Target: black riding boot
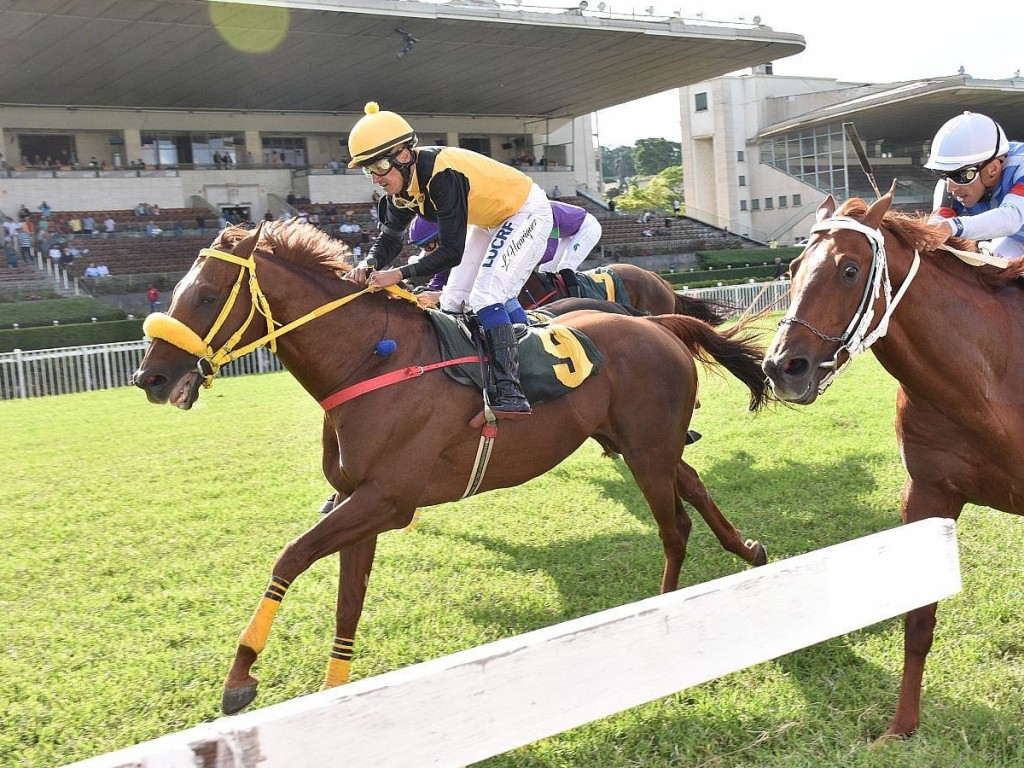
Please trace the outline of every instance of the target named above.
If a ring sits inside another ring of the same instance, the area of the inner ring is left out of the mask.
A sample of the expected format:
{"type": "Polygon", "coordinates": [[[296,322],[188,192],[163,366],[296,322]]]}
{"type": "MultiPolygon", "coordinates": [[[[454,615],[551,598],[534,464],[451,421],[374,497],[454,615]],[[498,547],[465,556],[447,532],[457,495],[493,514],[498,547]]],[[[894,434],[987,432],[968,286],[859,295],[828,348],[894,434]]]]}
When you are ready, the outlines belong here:
{"type": "Polygon", "coordinates": [[[531,408],[519,381],[519,349],[511,324],[501,324],[484,333],[490,359],[491,382],[493,386],[489,387],[490,406],[498,418],[522,418],[530,415],[531,408]]]}
{"type": "Polygon", "coordinates": [[[563,280],[569,297],[573,297],[582,298],[582,291],[577,278],[575,271],[568,269],[563,269],[558,271],[563,280]]]}

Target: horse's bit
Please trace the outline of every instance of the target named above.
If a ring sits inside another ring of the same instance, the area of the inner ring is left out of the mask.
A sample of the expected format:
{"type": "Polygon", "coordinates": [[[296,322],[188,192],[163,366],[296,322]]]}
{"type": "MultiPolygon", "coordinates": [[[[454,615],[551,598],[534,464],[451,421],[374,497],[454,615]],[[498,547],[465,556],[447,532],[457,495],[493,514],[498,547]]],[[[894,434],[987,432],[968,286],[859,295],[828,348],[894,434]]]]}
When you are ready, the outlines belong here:
{"type": "Polygon", "coordinates": [[[811,228],[812,234],[838,229],[846,229],[860,232],[868,238],[872,248],[872,262],[860,303],[845,331],[839,336],[830,336],[821,332],[808,322],[795,315],[784,317],[778,325],[797,324],[804,326],[822,341],[838,343],[838,347],[830,361],[822,363],[819,367],[831,369],[818,384],[818,393],[822,394],[832,382],[852,361],[856,356],[865,351],[876,341],[887,333],[890,318],[917,273],[920,263],[920,253],[915,249],[914,258],[907,276],[897,293],[893,297],[883,235],[880,229],[873,229],[852,218],[837,215],[818,223],[811,228]],[[884,295],[885,309],[873,332],[867,332],[874,318],[874,301],[884,295]],[[840,364],[839,359],[845,350],[846,360],[840,364]]]}

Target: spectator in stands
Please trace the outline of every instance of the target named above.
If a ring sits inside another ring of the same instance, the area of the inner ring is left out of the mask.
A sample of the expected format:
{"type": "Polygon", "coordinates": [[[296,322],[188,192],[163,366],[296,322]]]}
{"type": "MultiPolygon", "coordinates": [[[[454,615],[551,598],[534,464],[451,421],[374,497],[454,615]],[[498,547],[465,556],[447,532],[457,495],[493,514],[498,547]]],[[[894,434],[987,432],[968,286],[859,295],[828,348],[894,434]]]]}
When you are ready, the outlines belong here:
{"type": "Polygon", "coordinates": [[[159,235],[162,231],[162,229],[158,227],[154,221],[149,221],[146,225],[146,232],[148,236],[154,237],[159,235]]]}
{"type": "Polygon", "coordinates": [[[116,226],[116,221],[109,215],[104,221],[104,229],[107,236],[109,236],[115,232],[116,226]]]}
{"type": "Polygon", "coordinates": [[[24,264],[30,264],[33,258],[33,233],[24,227],[17,233],[17,238],[21,259],[24,264]]]}
{"type": "Polygon", "coordinates": [[[11,217],[5,217],[3,224],[4,230],[8,239],[13,239],[22,227],[21,223],[12,219],[11,217]]]}
{"type": "Polygon", "coordinates": [[[551,196],[550,194],[551,199],[555,200],[559,200],[561,197],[560,187],[556,184],[552,191],[551,196]]]}
{"type": "Polygon", "coordinates": [[[787,270],[787,266],[782,263],[781,257],[775,257],[774,262],[775,268],[774,279],[778,280],[783,278],[787,270]]]}
{"type": "Polygon", "coordinates": [[[451,312],[474,312],[483,328],[495,384],[491,407],[499,417],[520,418],[532,412],[519,380],[519,349],[511,323],[527,319],[516,298],[531,271],[541,259],[552,224],[551,208],[543,190],[521,171],[470,150],[442,145],[416,149],[417,135],[404,118],[371,102],[350,133],[348,145],[353,157],[349,167],[360,167],[385,193],[380,236],[369,251],[381,268],[369,274],[365,268],[356,268],[350,276],[382,289],[403,279],[452,269],[441,297],[441,308],[451,312]],[[417,214],[438,223],[440,247],[416,264],[387,269],[403,248],[402,235],[417,214]]]}
{"type": "Polygon", "coordinates": [[[205,217],[202,213],[198,213],[196,217],[196,224],[197,228],[201,230],[205,228],[205,217]]]}
{"type": "Polygon", "coordinates": [[[82,221],[82,226],[85,233],[93,235],[97,234],[98,232],[97,226],[95,220],[91,214],[87,214],[82,221]]]}
{"type": "Polygon", "coordinates": [[[158,312],[160,305],[159,298],[160,294],[156,286],[151,284],[151,285],[147,291],[147,299],[150,304],[150,312],[158,312]]]}
{"type": "Polygon", "coordinates": [[[650,226],[645,226],[642,231],[642,237],[654,237],[654,232],[650,226]]]}
{"type": "Polygon", "coordinates": [[[147,215],[147,207],[145,203],[139,202],[135,207],[133,211],[134,215],[141,217],[147,215]]]}
{"type": "Polygon", "coordinates": [[[68,221],[68,225],[71,233],[76,235],[81,233],[83,228],[82,221],[74,213],[68,221]]]}
{"type": "Polygon", "coordinates": [[[55,243],[48,249],[48,256],[52,265],[55,266],[59,266],[63,259],[64,254],[61,248],[55,243]]]}
{"type": "Polygon", "coordinates": [[[16,268],[19,262],[18,257],[18,253],[16,247],[16,240],[5,236],[3,245],[7,263],[9,268],[16,268]]]}
{"type": "Polygon", "coordinates": [[[90,262],[89,266],[84,270],[83,275],[85,277],[99,277],[100,275],[99,271],[94,264],[90,262]]]}
{"type": "Polygon", "coordinates": [[[106,264],[101,264],[96,267],[99,276],[103,277],[110,276],[110,271],[106,264]]]}
{"type": "Polygon", "coordinates": [[[924,242],[918,245],[924,249],[935,249],[951,237],[991,241],[993,254],[1005,258],[1014,258],[1024,255],[1024,143],[1008,141],[1002,127],[990,117],[977,113],[966,112],[945,123],[935,135],[926,167],[936,171],[940,177],[935,189],[933,213],[924,242]]]}
{"type": "Polygon", "coordinates": [[[328,165],[331,170],[332,174],[336,175],[340,173],[340,164],[337,158],[332,158],[328,165]]]}
{"type": "Polygon", "coordinates": [[[53,209],[44,200],[38,207],[42,217],[49,217],[53,209]]]}
{"type": "Polygon", "coordinates": [[[18,215],[19,219],[23,220],[28,219],[32,214],[23,203],[19,208],[18,215]]]}

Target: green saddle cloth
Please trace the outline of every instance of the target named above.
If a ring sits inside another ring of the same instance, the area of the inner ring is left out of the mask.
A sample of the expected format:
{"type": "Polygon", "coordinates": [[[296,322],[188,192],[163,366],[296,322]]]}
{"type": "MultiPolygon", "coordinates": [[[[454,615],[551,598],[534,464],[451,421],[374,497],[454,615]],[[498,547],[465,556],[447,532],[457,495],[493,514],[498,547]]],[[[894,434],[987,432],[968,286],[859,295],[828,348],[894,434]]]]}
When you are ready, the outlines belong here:
{"type": "MultiPolygon", "coordinates": [[[[590,339],[580,331],[561,325],[548,323],[529,326],[527,336],[520,341],[520,382],[529,401],[536,404],[555,399],[566,394],[599,371],[603,356],[590,339]]],[[[476,346],[468,339],[466,325],[452,316],[436,310],[426,310],[437,332],[441,357],[446,360],[477,354],[476,346]]],[[[445,367],[444,371],[458,383],[483,389],[481,366],[476,362],[445,367]]]]}
{"type": "Polygon", "coordinates": [[[585,298],[613,301],[627,307],[631,306],[627,292],[621,278],[612,270],[602,267],[577,274],[577,279],[585,298]]]}

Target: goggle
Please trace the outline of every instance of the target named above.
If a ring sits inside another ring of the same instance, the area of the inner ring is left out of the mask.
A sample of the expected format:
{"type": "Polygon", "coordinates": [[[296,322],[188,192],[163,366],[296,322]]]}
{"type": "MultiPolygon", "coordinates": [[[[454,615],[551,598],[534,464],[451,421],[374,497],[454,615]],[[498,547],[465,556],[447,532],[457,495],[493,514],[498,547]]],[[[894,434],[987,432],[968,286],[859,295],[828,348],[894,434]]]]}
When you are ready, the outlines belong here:
{"type": "Polygon", "coordinates": [[[366,176],[382,176],[387,174],[391,169],[398,164],[394,161],[398,154],[393,154],[381,158],[372,162],[368,163],[361,168],[366,176]]]}
{"type": "Polygon", "coordinates": [[[990,161],[980,165],[969,166],[958,170],[946,172],[941,172],[939,175],[941,179],[948,180],[957,185],[966,185],[971,183],[979,176],[981,171],[990,161]]]}

